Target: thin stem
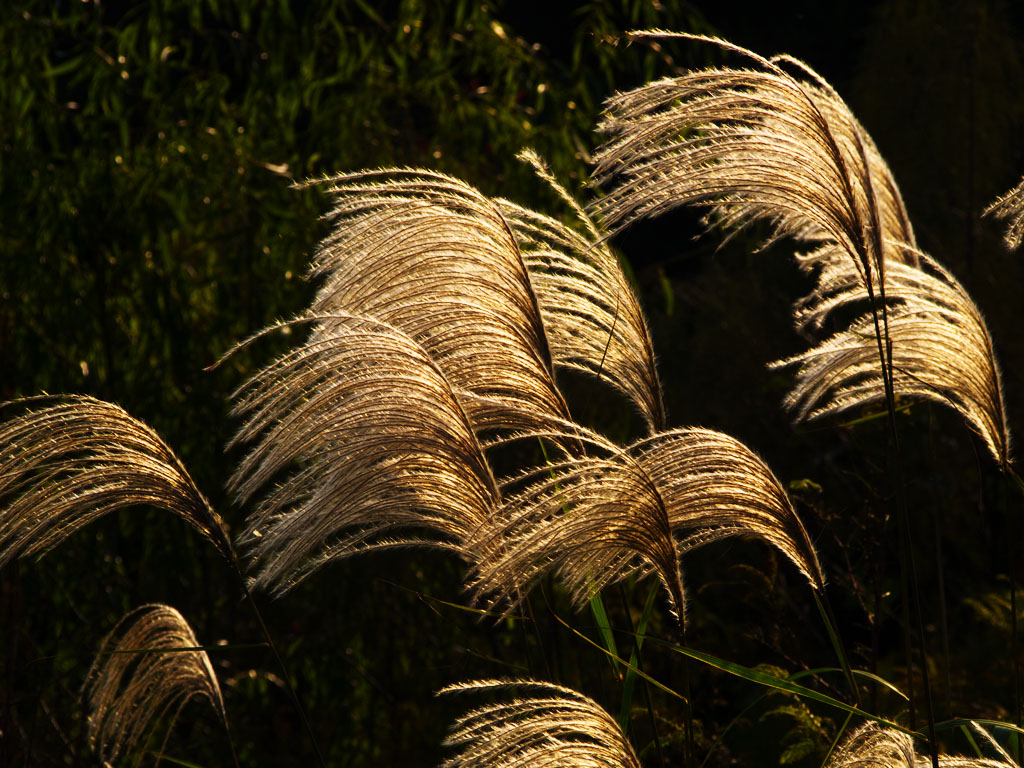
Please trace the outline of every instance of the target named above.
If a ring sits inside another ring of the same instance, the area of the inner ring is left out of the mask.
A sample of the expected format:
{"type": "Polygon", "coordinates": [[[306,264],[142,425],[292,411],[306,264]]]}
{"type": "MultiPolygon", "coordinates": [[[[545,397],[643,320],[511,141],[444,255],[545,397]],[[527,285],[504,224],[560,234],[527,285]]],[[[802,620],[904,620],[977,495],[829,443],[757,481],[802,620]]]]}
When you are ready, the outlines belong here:
{"type": "Polygon", "coordinates": [[[855,705],[860,706],[860,694],[855,678],[839,633],[836,621],[826,594],[822,588],[821,593],[816,589],[812,590],[817,607],[825,625],[834,649],[847,680],[855,705]]]}
{"type": "MultiPolygon", "coordinates": [[[[1011,640],[1011,647],[1013,683],[1016,719],[1015,724],[1020,728],[1022,723],[1022,706],[1020,684],[1019,643],[1015,557],[1015,544],[1018,533],[1014,518],[1009,509],[1009,503],[1003,505],[1006,511],[1007,525],[1008,571],[1010,586],[1011,640]]],[[[1024,765],[1024,739],[1016,738],[1018,765],[1024,765]]],[[[1009,469],[1009,473],[1019,481],[1016,473],[1009,469]]],[[[1001,495],[1005,498],[1005,490],[1001,495]]]]}
{"type": "MultiPolygon", "coordinates": [[[[624,586],[620,581],[618,591],[629,626],[630,635],[633,639],[633,650],[631,656],[631,662],[635,661],[635,666],[642,671],[641,640],[633,623],[629,603],[624,586]]],[[[624,688],[631,688],[628,690],[624,690],[622,712],[620,712],[620,719],[623,731],[627,732],[629,724],[628,713],[631,707],[632,694],[631,685],[625,683],[636,679],[628,669],[624,678],[624,688]]],[[[660,740],[657,729],[657,725],[650,696],[649,685],[644,680],[647,708],[656,747],[659,757],[659,764],[664,765],[664,760],[661,750],[660,740]]],[[[656,583],[652,589],[652,596],[657,588],[656,583]]]]}
{"type": "MultiPolygon", "coordinates": [[[[685,698],[684,713],[686,732],[686,768],[694,768],[696,755],[693,728],[693,710],[691,686],[691,672],[692,660],[688,657],[683,658],[683,693],[685,698]]],[[[688,647],[686,627],[682,618],[680,609],[679,623],[681,643],[684,647],[688,647]]]]}
{"type": "Polygon", "coordinates": [[[913,541],[911,533],[909,516],[903,503],[900,510],[902,523],[901,527],[904,541],[911,591],[910,598],[912,599],[920,646],[922,682],[925,704],[925,711],[929,735],[929,744],[933,768],[938,768],[938,761],[937,742],[935,736],[935,723],[931,695],[927,653],[918,583],[912,545],[913,541]]]}
{"type": "Polygon", "coordinates": [[[224,719],[224,725],[230,751],[234,768],[240,768],[240,764],[234,744],[234,740],[228,720],[225,714],[224,719]]]}
{"type": "Polygon", "coordinates": [[[283,680],[302,721],[304,727],[310,740],[320,768],[326,768],[326,764],[311,726],[294,687],[286,665],[269,631],[261,613],[248,587],[236,555],[232,551],[233,557],[232,562],[236,574],[239,578],[245,598],[252,609],[257,621],[282,673],[283,680]]]}

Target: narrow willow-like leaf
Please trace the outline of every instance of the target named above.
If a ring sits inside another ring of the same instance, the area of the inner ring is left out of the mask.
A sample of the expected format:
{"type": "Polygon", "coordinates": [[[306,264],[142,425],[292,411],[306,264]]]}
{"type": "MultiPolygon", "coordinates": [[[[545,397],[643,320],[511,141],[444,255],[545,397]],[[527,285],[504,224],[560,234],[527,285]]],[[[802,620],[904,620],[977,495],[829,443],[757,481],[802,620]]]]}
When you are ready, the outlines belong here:
{"type": "MultiPolygon", "coordinates": [[[[916,265],[891,263],[887,271],[888,330],[892,345],[893,388],[896,396],[940,402],[957,410],[986,444],[996,461],[1003,467],[1010,461],[1010,442],[1000,376],[989,334],[980,312],[957,280],[927,255],[917,253],[916,265]]],[[[866,313],[850,323],[848,327],[805,352],[772,364],[776,367],[797,366],[797,382],[784,404],[798,420],[813,419],[838,413],[879,401],[884,397],[875,344],[872,317],[866,313]]],[[[854,271],[842,260],[834,260],[820,268],[817,290],[797,313],[797,323],[819,327],[829,314],[841,308],[862,307],[868,298],[854,271]]]]}
{"type": "Polygon", "coordinates": [[[466,183],[429,170],[392,169],[343,175],[321,181],[336,200],[329,217],[335,228],[321,244],[311,272],[326,279],[312,307],[313,314],[349,313],[373,318],[403,331],[423,347],[455,388],[495,401],[522,405],[485,422],[474,413],[474,426],[484,430],[535,426],[548,414],[567,419],[568,410],[554,383],[551,358],[538,307],[516,241],[495,203],[466,183]]]}
{"type": "Polygon", "coordinates": [[[557,181],[542,160],[533,151],[524,151],[519,158],[532,164],[537,172],[569,206],[587,231],[586,237],[556,219],[522,207],[506,200],[497,201],[516,238],[539,304],[555,365],[584,372],[606,380],[635,404],[652,433],[665,428],[665,413],[650,335],[640,304],[616,257],[591,219],[568,192],[557,181]]]}
{"type": "Polygon", "coordinates": [[[441,690],[440,694],[489,691],[512,688],[520,690],[520,696],[509,702],[482,706],[460,717],[455,723],[444,745],[460,748],[459,753],[442,764],[447,768],[511,768],[528,764],[550,768],[640,768],[641,764],[627,738],[613,718],[593,700],[569,688],[531,680],[480,680],[450,686],[441,690]]]}
{"type": "MultiPolygon", "coordinates": [[[[226,559],[233,559],[230,539],[222,521],[196,487],[178,458],[154,431],[116,405],[89,397],[65,395],[57,404],[32,409],[0,424],[0,567],[20,555],[40,555],[52,549],[72,533],[111,512],[138,505],[153,506],[176,514],[211,541],[226,559]]],[[[33,405],[48,398],[32,398],[4,405],[7,410],[19,405],[33,405]]]]}
{"type": "Polygon", "coordinates": [[[709,69],[653,82],[609,99],[598,130],[612,137],[595,155],[595,181],[612,188],[591,206],[615,231],[642,217],[657,215],[682,205],[704,205],[713,208],[717,225],[730,232],[763,220],[773,226],[772,240],[788,235],[851,256],[865,279],[875,280],[885,257],[903,258],[903,253],[885,254],[888,240],[914,246],[913,232],[894,181],[874,144],[835,91],[805,64],[785,56],[770,60],[722,40],[654,31],[633,35],[682,38],[712,43],[749,59],[754,69],[709,69]]]}
{"type": "Polygon", "coordinates": [[[1009,248],[1016,249],[1024,239],[1024,181],[1023,181],[1007,193],[994,201],[984,211],[984,215],[992,215],[1006,222],[1007,230],[1003,238],[1009,248]]]}
{"type": "Polygon", "coordinates": [[[736,440],[710,430],[691,428],[659,433],[622,450],[595,436],[588,438],[605,456],[569,457],[512,481],[525,487],[507,498],[493,528],[481,531],[485,544],[498,537],[504,548],[476,566],[474,589],[479,600],[488,595],[495,604],[514,604],[538,576],[553,570],[565,584],[575,607],[580,608],[594,591],[632,574],[657,574],[668,592],[672,610],[683,619],[684,596],[678,558],[689,549],[730,536],[754,536],[769,542],[794,562],[815,589],[823,588],[823,577],[811,542],[778,481],[758,457],[736,440]]]}
{"type": "Polygon", "coordinates": [[[461,546],[471,533],[488,521],[499,497],[496,485],[471,425],[449,381],[418,344],[400,331],[372,320],[339,314],[319,319],[321,326],[307,341],[258,373],[237,393],[233,414],[247,418],[233,442],[256,444],[234,473],[229,487],[243,504],[273,480],[278,482],[250,515],[243,538],[259,566],[256,584],[280,594],[328,561],[376,547],[418,543],[467,551],[461,546]]]}
{"type": "Polygon", "coordinates": [[[165,743],[178,714],[192,698],[206,697],[221,720],[227,723],[223,699],[217,679],[206,652],[202,650],[180,650],[184,648],[195,649],[199,644],[189,624],[177,610],[167,605],[153,604],[138,607],[123,617],[104,642],[82,689],[88,715],[88,742],[106,764],[116,763],[119,756],[130,752],[153,732],[161,722],[166,722],[165,743]]]}

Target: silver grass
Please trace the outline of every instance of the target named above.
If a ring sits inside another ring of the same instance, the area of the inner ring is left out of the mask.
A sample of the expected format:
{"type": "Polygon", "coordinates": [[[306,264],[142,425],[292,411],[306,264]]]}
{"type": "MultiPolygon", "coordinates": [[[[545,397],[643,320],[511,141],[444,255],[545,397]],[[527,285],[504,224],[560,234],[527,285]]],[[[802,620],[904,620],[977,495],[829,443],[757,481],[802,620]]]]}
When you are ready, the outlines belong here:
{"type": "Polygon", "coordinates": [[[495,203],[464,182],[429,170],[393,169],[343,175],[321,181],[336,201],[328,217],[335,223],[332,233],[321,242],[311,273],[326,279],[310,311],[323,316],[338,312],[370,317],[402,330],[424,348],[455,388],[500,403],[522,404],[498,418],[473,424],[481,429],[535,426],[546,414],[568,419],[568,410],[554,383],[551,358],[536,299],[514,237],[495,203]]]}
{"type": "MultiPolygon", "coordinates": [[[[872,722],[866,724],[849,735],[829,759],[826,768],[925,768],[933,764],[930,757],[921,755],[916,752],[913,738],[908,734],[872,722]]],[[[1000,756],[1000,760],[986,758],[939,755],[938,760],[939,768],[1016,768],[1016,764],[984,729],[972,722],[971,728],[986,740],[1000,756]]]]}
{"type": "Polygon", "coordinates": [[[544,768],[640,768],[640,762],[628,740],[613,717],[591,699],[569,688],[530,680],[480,680],[450,686],[441,690],[440,694],[487,691],[509,688],[520,689],[520,697],[508,702],[482,706],[460,717],[455,723],[444,745],[460,748],[459,753],[442,764],[447,768],[518,768],[526,765],[544,768]]]}
{"type": "Polygon", "coordinates": [[[277,484],[260,500],[248,520],[241,542],[251,547],[258,569],[256,584],[280,594],[330,560],[385,546],[424,544],[467,551],[460,544],[489,519],[498,501],[498,490],[470,421],[448,379],[416,342],[394,328],[372,320],[339,314],[320,319],[320,328],[305,342],[259,372],[236,393],[233,414],[246,419],[233,442],[256,444],[235,471],[228,486],[242,504],[275,480],[277,484]]]}
{"type": "Polygon", "coordinates": [[[177,610],[167,605],[152,604],[138,607],[124,616],[106,639],[89,672],[83,688],[83,696],[88,714],[88,739],[91,746],[106,764],[116,763],[120,755],[131,752],[140,741],[144,742],[159,723],[166,722],[165,744],[177,716],[191,699],[205,697],[215,709],[219,718],[227,724],[223,699],[217,679],[206,652],[201,650],[191,627],[177,610]]]}
{"type": "Polygon", "coordinates": [[[985,215],[992,215],[1006,222],[1007,228],[1004,238],[1005,242],[1009,248],[1016,249],[1024,239],[1024,180],[1021,183],[989,205],[984,212],[985,215]]]}
{"type": "Polygon", "coordinates": [[[606,380],[635,404],[652,433],[665,428],[665,411],[650,336],[640,304],[616,257],[591,219],[572,196],[558,182],[537,154],[527,149],[521,155],[568,205],[586,231],[585,237],[554,218],[533,211],[506,200],[498,200],[497,204],[516,238],[538,301],[555,365],[584,372],[606,380]]]}
{"type": "MultiPolygon", "coordinates": [[[[614,137],[597,155],[597,180],[619,183],[594,209],[617,226],[684,204],[711,205],[720,225],[732,231],[761,220],[774,225],[773,237],[791,236],[813,246],[801,259],[804,269],[820,269],[817,288],[796,312],[796,324],[820,327],[825,317],[841,307],[869,308],[844,330],[805,353],[774,364],[799,366],[797,383],[785,402],[799,420],[836,413],[886,398],[887,384],[892,395],[927,399],[950,404],[984,440],[1000,465],[1009,463],[1009,438],[998,371],[988,330],[971,299],[951,275],[919,251],[895,181],[868,135],[829,84],[803,63],[786,56],[765,59],[727,42],[680,34],[675,37],[709,41],[754,60],[757,69],[712,69],[654,83],[610,99],[601,128],[614,137]]],[[[1013,211],[1013,191],[996,206],[1003,214],[1013,211]]]]}
{"type": "MultiPolygon", "coordinates": [[[[891,344],[892,383],[895,396],[938,402],[956,409],[983,440],[997,462],[1004,467],[1010,462],[1010,436],[1006,420],[1000,375],[989,334],[981,314],[959,282],[931,258],[920,252],[915,254],[916,265],[891,262],[886,272],[888,333],[891,344]]],[[[799,421],[841,413],[885,398],[877,356],[872,315],[864,313],[842,330],[806,352],[770,364],[775,367],[797,366],[796,384],[783,402],[799,421]]],[[[815,291],[796,315],[798,324],[820,327],[826,317],[836,309],[862,307],[868,298],[858,277],[845,261],[836,259],[821,267],[815,291]]]]}
{"type": "Polygon", "coordinates": [[[507,497],[492,527],[480,531],[480,537],[499,537],[504,547],[491,549],[491,557],[478,563],[473,574],[473,590],[478,600],[488,599],[495,605],[512,606],[540,575],[553,570],[565,584],[575,607],[580,607],[595,591],[628,575],[656,573],[667,590],[672,610],[683,620],[684,595],[678,560],[687,550],[730,536],[755,536],[778,548],[819,591],[825,584],[815,551],[784,490],[766,465],[738,440],[708,429],[688,428],[655,434],[622,450],[595,435],[587,439],[604,456],[571,457],[533,471],[512,482],[523,488],[507,497]]]}
{"type": "Polygon", "coordinates": [[[768,59],[719,39],[655,31],[633,33],[634,37],[663,36],[711,42],[752,60],[753,69],[708,69],[654,82],[609,99],[598,129],[612,137],[595,155],[595,181],[613,187],[591,207],[615,231],[642,217],[657,215],[682,205],[704,205],[713,208],[718,226],[734,231],[763,220],[774,228],[770,240],[789,236],[818,245],[823,253],[844,252],[856,262],[864,280],[873,284],[887,257],[901,259],[904,252],[887,246],[890,241],[914,246],[913,233],[894,180],[872,141],[834,90],[805,64],[789,57],[768,59]]]}
{"type": "MultiPolygon", "coordinates": [[[[154,431],[116,405],[86,396],[65,396],[57,403],[25,412],[0,424],[0,567],[19,556],[44,554],[77,530],[111,512],[137,505],[150,505],[176,514],[211,541],[226,559],[234,559],[230,539],[222,521],[196,487],[178,458],[154,431]]],[[[5,404],[5,408],[35,403],[51,398],[32,398],[5,404]]]]}

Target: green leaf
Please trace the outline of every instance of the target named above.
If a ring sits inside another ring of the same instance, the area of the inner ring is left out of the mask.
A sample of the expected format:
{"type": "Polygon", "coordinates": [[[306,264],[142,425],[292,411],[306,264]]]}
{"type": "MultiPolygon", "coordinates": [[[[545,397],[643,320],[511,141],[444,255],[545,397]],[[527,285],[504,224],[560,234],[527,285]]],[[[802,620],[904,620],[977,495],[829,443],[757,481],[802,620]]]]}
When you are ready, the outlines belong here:
{"type": "MultiPolygon", "coordinates": [[[[724,660],[709,654],[680,646],[652,637],[651,640],[687,657],[692,658],[715,668],[759,685],[791,693],[860,716],[917,738],[926,738],[923,734],[908,729],[896,723],[840,701],[832,697],[783,679],[762,673],[735,663],[724,660]]],[[[966,721],[956,721],[956,726],[966,721]]]]}
{"type": "Polygon", "coordinates": [[[619,721],[620,727],[624,733],[628,732],[629,723],[636,678],[636,674],[633,668],[639,665],[639,652],[642,647],[647,624],[652,614],[659,585],[654,584],[650,591],[636,632],[634,644],[624,681],[622,700],[620,708],[619,721]]]}
{"type": "Polygon", "coordinates": [[[590,599],[590,607],[596,621],[598,629],[609,655],[613,670],[618,674],[618,656],[617,649],[614,638],[600,592],[596,592],[590,599]]]}

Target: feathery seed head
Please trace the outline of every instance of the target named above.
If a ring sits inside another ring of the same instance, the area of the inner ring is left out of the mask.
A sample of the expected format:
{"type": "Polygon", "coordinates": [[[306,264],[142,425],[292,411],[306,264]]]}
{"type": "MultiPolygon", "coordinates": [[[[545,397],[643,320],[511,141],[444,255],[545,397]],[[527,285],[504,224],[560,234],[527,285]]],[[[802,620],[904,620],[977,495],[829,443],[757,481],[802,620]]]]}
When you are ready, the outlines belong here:
{"type": "MultiPolygon", "coordinates": [[[[228,561],[234,558],[226,526],[196,487],[176,455],[153,430],[112,403],[85,396],[63,396],[57,404],[33,409],[0,424],[0,566],[21,555],[43,555],[74,532],[109,513],[137,505],[149,505],[174,513],[207,538],[228,561]]],[[[54,398],[40,397],[5,403],[5,408],[54,398]]]]}
{"type": "Polygon", "coordinates": [[[177,716],[193,697],[206,697],[226,725],[226,714],[220,688],[208,656],[199,646],[190,625],[177,610],[167,605],[154,604],[140,606],[124,616],[106,639],[87,677],[83,690],[88,716],[88,742],[104,761],[113,762],[145,740],[162,719],[168,719],[164,743],[177,716]]]}

